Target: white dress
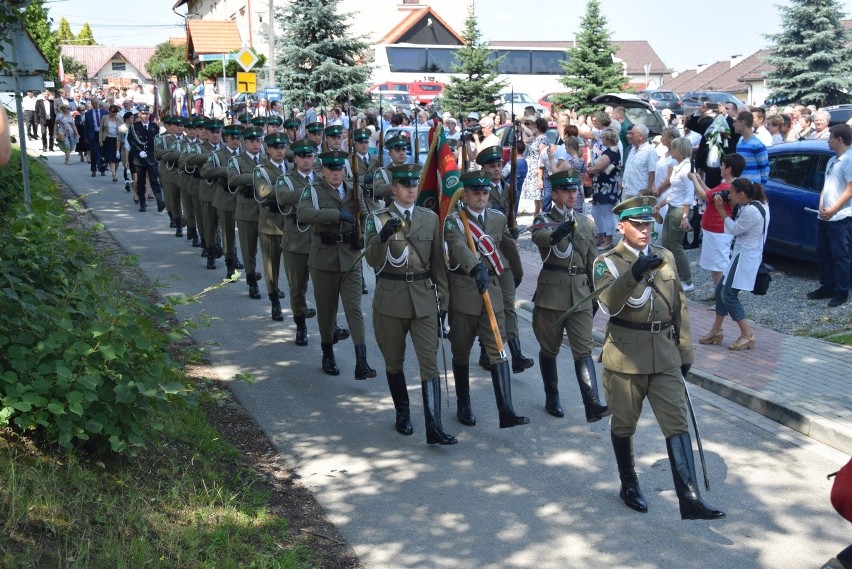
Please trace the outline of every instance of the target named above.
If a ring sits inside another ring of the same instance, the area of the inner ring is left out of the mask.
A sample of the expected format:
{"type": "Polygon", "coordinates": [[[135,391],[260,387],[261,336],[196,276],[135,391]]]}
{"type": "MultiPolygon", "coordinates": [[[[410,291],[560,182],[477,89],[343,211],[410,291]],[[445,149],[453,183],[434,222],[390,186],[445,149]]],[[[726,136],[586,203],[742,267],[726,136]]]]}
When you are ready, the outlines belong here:
{"type": "MultiPolygon", "coordinates": [[[[734,236],[734,245],[729,264],[723,276],[723,282],[727,283],[729,273],[737,260],[731,287],[743,291],[752,291],[759,266],[762,260],[763,248],[766,237],[764,229],[764,219],[757,206],[750,204],[741,208],[736,220],[729,217],[725,218],[724,223],[725,232],[734,236]]],[[[760,203],[766,214],[766,229],[771,218],[767,204],[760,203]]]]}

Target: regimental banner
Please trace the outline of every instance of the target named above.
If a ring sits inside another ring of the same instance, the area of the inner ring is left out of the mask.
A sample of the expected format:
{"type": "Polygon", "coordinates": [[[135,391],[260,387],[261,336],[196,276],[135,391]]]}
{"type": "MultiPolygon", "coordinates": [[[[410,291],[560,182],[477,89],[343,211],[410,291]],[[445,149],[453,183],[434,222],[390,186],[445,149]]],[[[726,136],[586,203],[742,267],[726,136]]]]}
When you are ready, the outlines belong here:
{"type": "Polygon", "coordinates": [[[418,196],[417,205],[429,208],[438,214],[442,223],[448,212],[449,204],[454,194],[460,187],[460,172],[454,155],[447,141],[444,128],[439,119],[434,118],[434,125],[429,132],[429,151],[421,178],[421,184],[418,196]]]}

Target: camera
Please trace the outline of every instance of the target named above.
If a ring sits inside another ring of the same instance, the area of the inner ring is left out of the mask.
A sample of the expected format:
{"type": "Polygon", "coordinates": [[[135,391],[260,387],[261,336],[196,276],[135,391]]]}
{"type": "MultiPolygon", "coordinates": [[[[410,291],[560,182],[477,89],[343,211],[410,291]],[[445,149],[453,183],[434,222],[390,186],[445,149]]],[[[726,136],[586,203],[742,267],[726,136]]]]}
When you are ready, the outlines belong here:
{"type": "Polygon", "coordinates": [[[482,130],[482,126],[477,124],[470,127],[464,129],[461,136],[463,140],[468,140],[472,134],[481,134],[482,130]]]}
{"type": "Polygon", "coordinates": [[[718,193],[718,194],[722,199],[725,203],[730,203],[730,191],[728,190],[723,190],[719,192],[718,193]]]}

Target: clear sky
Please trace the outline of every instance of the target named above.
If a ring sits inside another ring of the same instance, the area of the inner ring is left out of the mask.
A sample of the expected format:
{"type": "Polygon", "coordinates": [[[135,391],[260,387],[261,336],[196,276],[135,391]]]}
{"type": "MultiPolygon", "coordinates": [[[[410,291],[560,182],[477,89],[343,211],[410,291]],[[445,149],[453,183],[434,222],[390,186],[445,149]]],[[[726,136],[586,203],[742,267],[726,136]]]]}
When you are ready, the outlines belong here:
{"type": "MultiPolygon", "coordinates": [[[[749,55],[768,44],[763,35],[779,31],[780,19],[776,5],[786,5],[789,0],[601,0],[602,10],[607,19],[613,40],[648,40],[665,64],[677,71],[692,68],[699,64],[729,59],[731,55],[749,55]]],[[[112,3],[101,0],[47,0],[51,15],[56,23],[62,15],[68,20],[75,34],[88,21],[97,42],[104,45],[155,45],[164,41],[170,36],[184,35],[184,20],[171,10],[175,0],[150,0],[128,3],[112,3]]],[[[527,3],[516,0],[476,0],[476,7],[483,36],[490,40],[572,40],[585,10],[585,3],[560,0],[540,0],[527,3]]],[[[842,0],[847,18],[852,18],[852,0],[842,0]]],[[[367,8],[370,0],[363,0],[367,8]]]]}

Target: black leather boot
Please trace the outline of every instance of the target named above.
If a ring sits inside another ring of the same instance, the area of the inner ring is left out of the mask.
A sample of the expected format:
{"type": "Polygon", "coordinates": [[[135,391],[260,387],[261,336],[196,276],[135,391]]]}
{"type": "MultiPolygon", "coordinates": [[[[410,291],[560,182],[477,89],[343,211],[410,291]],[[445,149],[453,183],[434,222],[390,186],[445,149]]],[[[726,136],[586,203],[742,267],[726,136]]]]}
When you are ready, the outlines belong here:
{"type": "Polygon", "coordinates": [[[202,250],[201,256],[203,257],[207,257],[208,249],[207,250],[207,245],[204,238],[200,236],[200,247],[202,250]]]}
{"type": "Polygon", "coordinates": [[[511,386],[511,376],[508,362],[504,360],[498,364],[492,363],[491,375],[499,416],[499,424],[500,428],[507,428],[527,424],[531,421],[526,417],[520,416],[515,414],[512,403],[511,386]]]}
{"type": "Polygon", "coordinates": [[[176,228],[175,220],[171,212],[167,212],[170,220],[170,224],[169,227],[172,228],[176,228]]]}
{"type": "Polygon", "coordinates": [[[719,519],[725,517],[725,513],[711,506],[704,501],[699,492],[696,480],[693,452],[689,431],[665,439],[675,487],[679,502],[681,516],[682,520],[693,519],[719,519]]]}
{"type": "Polygon", "coordinates": [[[369,291],[368,290],[366,284],[365,279],[362,271],[362,295],[367,295],[369,291]]]}
{"type": "MultiPolygon", "coordinates": [[[[272,320],[277,321],[283,321],[283,317],[282,312],[280,301],[277,293],[273,293],[268,295],[271,303],[271,316],[272,320]]],[[[207,258],[209,259],[213,258],[212,254],[211,256],[207,258]]],[[[212,253],[212,247],[210,251],[212,253]]]]}
{"type": "Polygon", "coordinates": [[[370,378],[374,378],[377,376],[377,372],[369,366],[366,357],[366,345],[356,345],[355,348],[356,363],[355,370],[355,380],[364,380],[370,378]]]}
{"type": "Polygon", "coordinates": [[[188,231],[191,232],[191,246],[194,247],[201,247],[201,242],[196,228],[192,228],[188,231]]]}
{"type": "Polygon", "coordinates": [[[441,406],[440,381],[437,376],[429,380],[421,382],[426,432],[427,444],[432,444],[449,445],[456,444],[457,440],[452,436],[443,431],[441,419],[441,406]]]}
{"type": "Polygon", "coordinates": [[[213,248],[207,248],[207,261],[206,268],[209,270],[214,270],[217,268],[215,260],[215,255],[213,252],[213,248]]]}
{"type": "Polygon", "coordinates": [[[458,364],[453,362],[452,366],[456,393],[457,397],[457,418],[462,425],[471,426],[476,426],[476,419],[472,412],[469,391],[469,364],[458,364]]]}
{"type": "Polygon", "coordinates": [[[184,236],[183,229],[183,220],[181,217],[177,217],[176,219],[175,217],[175,237],[182,237],[184,236]]]}
{"type": "Polygon", "coordinates": [[[480,352],[478,365],[489,372],[491,369],[491,364],[489,356],[488,356],[481,339],[477,339],[480,347],[480,352]]]}
{"type": "Polygon", "coordinates": [[[347,339],[350,337],[350,333],[348,329],[338,327],[335,322],[335,326],[333,334],[333,343],[335,344],[339,342],[347,339]]]}
{"type": "Polygon", "coordinates": [[[321,344],[322,354],[322,370],[329,375],[336,376],[340,374],[340,371],[336,363],[336,362],[333,350],[333,344],[321,344]]]}
{"type": "Polygon", "coordinates": [[[526,358],[521,351],[521,347],[519,338],[514,338],[507,341],[511,353],[512,363],[512,373],[520,373],[534,366],[534,360],[530,358],[526,358]]]}
{"type": "Polygon", "coordinates": [[[157,206],[157,211],[160,212],[164,211],[166,207],[166,205],[161,192],[157,194],[155,194],[157,206]]]}
{"type": "Polygon", "coordinates": [[[557,362],[556,358],[539,355],[539,360],[546,398],[545,409],[548,413],[556,417],[564,417],[564,412],[559,399],[557,362]]]}
{"type": "Polygon", "coordinates": [[[294,320],[297,326],[295,344],[299,346],[308,346],[308,337],[304,314],[294,316],[294,320]]]}
{"type": "Polygon", "coordinates": [[[600,403],[597,385],[594,362],[591,356],[587,356],[574,361],[577,379],[585,409],[585,413],[587,422],[595,422],[600,420],[604,417],[611,415],[611,412],[608,407],[600,403]]]}
{"type": "Polygon", "coordinates": [[[611,439],[618,467],[621,484],[620,497],[628,507],[635,510],[643,513],[647,513],[647,503],[640,489],[637,476],[635,472],[632,439],[632,437],[620,437],[611,433],[611,439]]]}
{"type": "Polygon", "coordinates": [[[313,308],[307,308],[304,313],[304,317],[307,319],[311,319],[315,317],[316,315],[316,310],[313,308]]]}
{"type": "Polygon", "coordinates": [[[235,266],[233,258],[225,258],[226,268],[226,278],[231,279],[235,272],[235,266]]]}
{"type": "Polygon", "coordinates": [[[243,264],[239,259],[239,258],[235,256],[234,259],[234,265],[237,270],[241,270],[245,268],[243,264]]]}
{"type": "Polygon", "coordinates": [[[402,372],[387,372],[387,380],[391,395],[393,400],[396,413],[395,424],[395,428],[397,432],[403,435],[409,436],[413,434],[413,427],[410,418],[410,409],[409,398],[404,373],[402,372]]]}
{"type": "Polygon", "coordinates": [[[249,289],[249,298],[254,299],[260,299],[261,297],[258,286],[256,277],[253,275],[247,275],[246,278],[249,289]]]}

